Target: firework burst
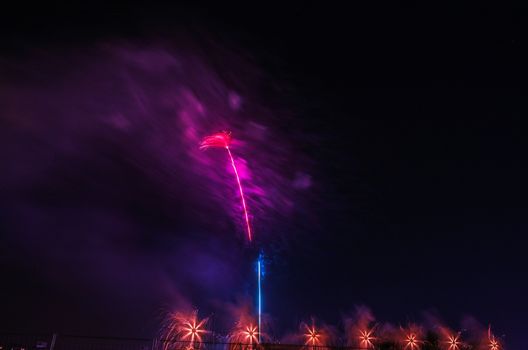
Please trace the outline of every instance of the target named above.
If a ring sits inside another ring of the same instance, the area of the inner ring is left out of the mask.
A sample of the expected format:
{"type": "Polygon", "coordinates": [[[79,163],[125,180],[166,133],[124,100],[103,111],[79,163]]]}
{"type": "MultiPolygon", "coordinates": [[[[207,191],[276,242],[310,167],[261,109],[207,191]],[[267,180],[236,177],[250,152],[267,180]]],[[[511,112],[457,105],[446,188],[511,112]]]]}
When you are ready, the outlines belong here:
{"type": "MultiPolygon", "coordinates": [[[[228,336],[230,343],[239,345],[246,348],[246,349],[250,349],[254,347],[254,345],[259,344],[259,335],[260,335],[257,324],[253,322],[249,321],[248,322],[240,321],[228,336]]],[[[234,348],[239,349],[235,346],[234,348]]]]}
{"type": "Polygon", "coordinates": [[[317,330],[313,324],[312,325],[312,326],[305,325],[306,330],[306,333],[304,334],[306,341],[305,340],[305,345],[310,345],[314,346],[322,344],[321,343],[321,335],[317,330]]]}
{"type": "Polygon", "coordinates": [[[330,340],[330,337],[332,333],[331,329],[327,326],[318,327],[316,324],[315,319],[312,318],[310,323],[301,323],[300,328],[300,335],[306,347],[316,347],[327,346],[330,340]]]}
{"type": "Polygon", "coordinates": [[[418,338],[416,334],[412,332],[411,332],[407,334],[405,340],[405,349],[411,349],[409,350],[419,349],[419,343],[421,342],[418,338]]]}
{"type": "Polygon", "coordinates": [[[377,339],[374,334],[377,325],[373,323],[375,318],[370,309],[364,306],[357,306],[355,314],[354,316],[345,318],[344,321],[346,333],[347,345],[351,347],[365,349],[374,348],[374,343],[377,339]]]}
{"type": "Polygon", "coordinates": [[[447,350],[460,350],[468,344],[463,343],[461,339],[461,332],[456,332],[444,326],[439,326],[438,328],[440,332],[438,334],[440,339],[439,343],[442,349],[447,350]]]}
{"type": "Polygon", "coordinates": [[[447,336],[447,340],[445,342],[447,345],[447,350],[460,350],[461,345],[461,341],[459,340],[460,336],[460,333],[456,334],[452,334],[447,336]]]}
{"type": "Polygon", "coordinates": [[[489,350],[500,350],[500,346],[499,342],[491,331],[491,326],[489,326],[488,331],[489,350]]]}
{"type": "Polygon", "coordinates": [[[250,324],[243,329],[242,334],[243,337],[246,342],[247,343],[251,344],[256,343],[258,343],[258,334],[259,336],[258,328],[256,325],[250,324]]]}
{"type": "Polygon", "coordinates": [[[364,329],[358,331],[359,335],[358,336],[360,347],[363,349],[367,349],[375,347],[373,342],[377,339],[373,336],[374,330],[375,329],[364,329]]]}
{"type": "Polygon", "coordinates": [[[404,350],[416,350],[420,349],[421,344],[424,344],[423,340],[420,339],[420,335],[421,333],[419,328],[417,327],[411,326],[406,330],[402,330],[403,332],[403,339],[402,341],[404,350]]]}
{"type": "Polygon", "coordinates": [[[163,350],[186,348],[190,348],[192,349],[201,347],[203,339],[202,337],[210,331],[205,329],[208,320],[207,318],[200,320],[197,316],[197,311],[194,311],[189,314],[175,312],[170,314],[168,318],[164,334],[161,335],[164,342],[163,350]],[[180,344],[186,344],[183,346],[180,344]]]}
{"type": "Polygon", "coordinates": [[[210,148],[223,148],[227,151],[236,179],[238,187],[242,205],[244,218],[246,225],[246,229],[248,241],[252,242],[252,233],[247,206],[242,185],[237,167],[234,158],[230,149],[230,145],[232,140],[230,131],[223,131],[204,137],[200,145],[200,150],[206,150],[210,148]]]}

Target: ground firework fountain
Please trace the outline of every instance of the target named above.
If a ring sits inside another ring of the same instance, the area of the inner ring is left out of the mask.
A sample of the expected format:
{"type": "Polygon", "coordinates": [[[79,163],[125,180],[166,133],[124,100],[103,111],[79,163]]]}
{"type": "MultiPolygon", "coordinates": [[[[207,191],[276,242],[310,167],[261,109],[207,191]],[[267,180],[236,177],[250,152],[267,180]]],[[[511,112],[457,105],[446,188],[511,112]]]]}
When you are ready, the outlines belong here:
{"type": "MultiPolygon", "coordinates": [[[[405,350],[419,350],[425,347],[429,347],[433,349],[458,350],[473,348],[477,349],[479,345],[474,346],[462,341],[460,332],[456,333],[443,326],[436,326],[439,330],[437,341],[431,341],[421,327],[412,324],[405,328],[396,328],[389,325],[385,329],[377,324],[371,324],[375,320],[369,310],[359,308],[357,317],[354,322],[346,321],[347,343],[346,345],[356,349],[375,349],[390,346],[405,350]]],[[[250,349],[258,344],[262,344],[262,295],[263,255],[260,253],[256,261],[257,285],[257,317],[253,318],[245,313],[238,321],[227,337],[231,345],[240,346],[250,349]]],[[[230,131],[221,131],[205,137],[200,144],[200,150],[206,150],[212,148],[222,148],[226,150],[233,170],[238,188],[248,242],[252,244],[253,234],[250,222],[250,217],[242,183],[234,156],[230,148],[232,139],[230,131]]],[[[173,323],[168,329],[166,338],[184,340],[190,343],[192,347],[201,342],[201,334],[207,331],[203,328],[207,320],[198,321],[195,314],[188,318],[173,317],[173,323]]],[[[313,318],[310,323],[301,323],[300,331],[295,342],[301,346],[313,348],[331,345],[337,339],[332,328],[327,326],[317,327],[313,318]]],[[[485,337],[481,337],[480,344],[486,344],[486,350],[498,350],[502,349],[500,342],[494,336],[489,328],[485,337]]]]}
{"type": "Polygon", "coordinates": [[[179,348],[191,349],[200,348],[203,340],[203,336],[210,332],[205,328],[208,321],[208,318],[199,319],[197,309],[189,313],[182,313],[176,312],[172,313],[168,316],[163,334],[161,334],[162,342],[162,350],[165,350],[179,348]]]}

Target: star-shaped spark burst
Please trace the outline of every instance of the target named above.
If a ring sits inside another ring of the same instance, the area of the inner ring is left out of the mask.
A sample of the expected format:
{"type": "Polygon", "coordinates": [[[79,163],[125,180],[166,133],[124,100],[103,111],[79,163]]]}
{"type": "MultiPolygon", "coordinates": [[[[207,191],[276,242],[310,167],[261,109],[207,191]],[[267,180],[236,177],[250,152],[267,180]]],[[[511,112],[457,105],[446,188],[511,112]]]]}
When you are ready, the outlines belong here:
{"type": "Polygon", "coordinates": [[[488,330],[488,332],[489,346],[490,350],[498,350],[500,349],[500,345],[498,341],[495,337],[491,332],[491,325],[488,330]]]}
{"type": "Polygon", "coordinates": [[[258,331],[257,326],[255,326],[251,324],[247,325],[242,331],[242,335],[243,335],[245,341],[250,344],[257,343],[258,343],[258,331]]]}
{"type": "Polygon", "coordinates": [[[489,340],[489,344],[490,350],[499,350],[500,346],[499,343],[493,334],[491,334],[488,336],[489,340]]]}
{"type": "Polygon", "coordinates": [[[315,327],[316,326],[312,324],[312,326],[305,325],[306,331],[307,332],[303,335],[307,338],[306,339],[305,345],[311,344],[312,346],[319,345],[320,343],[320,335],[317,331],[315,327]]]}
{"type": "Polygon", "coordinates": [[[188,320],[184,321],[182,325],[180,330],[181,334],[181,340],[191,341],[191,343],[198,342],[202,342],[202,335],[208,332],[203,328],[208,319],[198,320],[195,313],[193,317],[188,320]]]}
{"type": "Polygon", "coordinates": [[[499,344],[497,340],[493,339],[491,339],[490,342],[489,347],[490,345],[490,350],[499,350],[499,344]]]}
{"type": "Polygon", "coordinates": [[[184,342],[189,344],[189,348],[201,347],[202,343],[202,336],[209,332],[204,328],[208,320],[207,318],[199,320],[197,316],[197,311],[195,311],[189,314],[176,312],[171,314],[168,319],[167,329],[164,335],[164,342],[163,350],[167,350],[171,347],[173,347],[175,343],[184,342]]]}
{"type": "Polygon", "coordinates": [[[460,333],[456,334],[457,335],[452,334],[447,336],[447,341],[444,342],[448,345],[448,350],[460,350],[461,342],[459,339],[460,337],[460,333]]]}
{"type": "Polygon", "coordinates": [[[374,329],[367,329],[363,330],[359,330],[359,339],[361,348],[367,349],[372,347],[374,346],[373,342],[376,338],[372,335],[374,331],[374,329]]]}
{"type": "Polygon", "coordinates": [[[416,334],[417,333],[411,332],[407,334],[405,338],[405,345],[404,349],[408,349],[412,350],[419,349],[419,343],[421,343],[416,334]]]}

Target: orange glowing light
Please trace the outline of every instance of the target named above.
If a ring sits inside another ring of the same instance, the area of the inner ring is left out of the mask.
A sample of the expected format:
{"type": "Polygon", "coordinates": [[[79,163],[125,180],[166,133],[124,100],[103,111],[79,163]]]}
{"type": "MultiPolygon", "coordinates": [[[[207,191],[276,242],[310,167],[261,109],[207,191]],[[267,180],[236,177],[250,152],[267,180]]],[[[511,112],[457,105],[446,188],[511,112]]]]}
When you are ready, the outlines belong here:
{"type": "Polygon", "coordinates": [[[182,326],[182,335],[181,340],[187,340],[191,342],[196,342],[194,341],[202,342],[202,335],[207,332],[203,327],[206,321],[206,319],[199,321],[195,317],[185,322],[182,326]]]}
{"type": "Polygon", "coordinates": [[[366,330],[361,330],[359,331],[359,335],[360,347],[366,349],[370,348],[374,346],[373,342],[376,338],[372,335],[374,330],[364,329],[366,330]]]}
{"type": "Polygon", "coordinates": [[[197,316],[197,311],[195,311],[190,314],[175,313],[171,314],[168,320],[167,330],[164,335],[165,339],[165,343],[163,349],[167,350],[171,347],[175,347],[178,342],[185,342],[189,344],[188,348],[195,348],[196,346],[200,347],[202,344],[202,336],[208,332],[205,328],[208,318],[199,320],[197,316]]]}
{"type": "Polygon", "coordinates": [[[456,334],[458,335],[448,335],[447,339],[448,340],[444,342],[448,345],[448,350],[459,350],[461,345],[461,343],[459,339],[460,338],[460,334],[456,334]]]}
{"type": "Polygon", "coordinates": [[[490,340],[490,350],[497,350],[499,349],[499,345],[498,340],[497,342],[494,338],[493,340],[490,340]]]}
{"type": "Polygon", "coordinates": [[[497,341],[495,337],[491,332],[491,324],[488,329],[488,333],[489,345],[490,350],[498,350],[500,349],[500,345],[498,341],[497,341]]]}
{"type": "Polygon", "coordinates": [[[241,348],[233,347],[229,347],[232,349],[252,349],[254,344],[259,344],[259,331],[258,327],[255,323],[244,320],[237,323],[236,327],[230,332],[229,336],[229,340],[232,345],[239,345],[237,346],[246,345],[241,348]]]}
{"type": "Polygon", "coordinates": [[[251,324],[247,325],[242,331],[242,335],[243,335],[245,341],[249,343],[249,344],[258,343],[258,327],[251,324]]]}
{"type": "Polygon", "coordinates": [[[311,344],[312,346],[319,345],[320,345],[320,336],[321,336],[317,331],[314,325],[311,326],[305,325],[306,331],[307,332],[303,335],[307,338],[306,339],[305,345],[311,344]]]}
{"type": "Polygon", "coordinates": [[[419,349],[419,343],[421,343],[416,334],[417,333],[410,332],[410,333],[406,335],[405,341],[405,345],[404,349],[408,349],[412,350],[419,349]]]}

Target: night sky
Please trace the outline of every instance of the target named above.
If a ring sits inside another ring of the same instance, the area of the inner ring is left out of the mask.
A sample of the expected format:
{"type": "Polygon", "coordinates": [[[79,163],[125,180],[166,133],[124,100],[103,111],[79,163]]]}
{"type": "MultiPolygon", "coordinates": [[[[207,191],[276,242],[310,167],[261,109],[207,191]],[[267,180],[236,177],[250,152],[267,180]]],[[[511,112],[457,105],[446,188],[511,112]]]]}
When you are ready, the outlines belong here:
{"type": "Polygon", "coordinates": [[[125,6],[106,4],[18,6],[0,14],[0,160],[3,165],[0,175],[0,330],[153,337],[166,310],[196,307],[205,315],[215,313],[219,330],[230,327],[229,309],[254,297],[254,258],[261,249],[266,256],[265,307],[278,338],[312,316],[336,326],[359,305],[367,305],[380,321],[394,324],[421,323],[432,314],[455,329],[465,328],[472,317],[485,329],[489,323],[511,349],[519,349],[528,325],[525,233],[528,228],[526,143],[528,8],[525,4],[498,7],[485,3],[423,5],[408,1],[341,7],[324,3],[188,5],[132,3],[125,6]],[[251,248],[245,243],[236,190],[223,151],[198,152],[200,137],[225,128],[233,130],[233,150],[243,169],[256,240],[251,248]]]}

